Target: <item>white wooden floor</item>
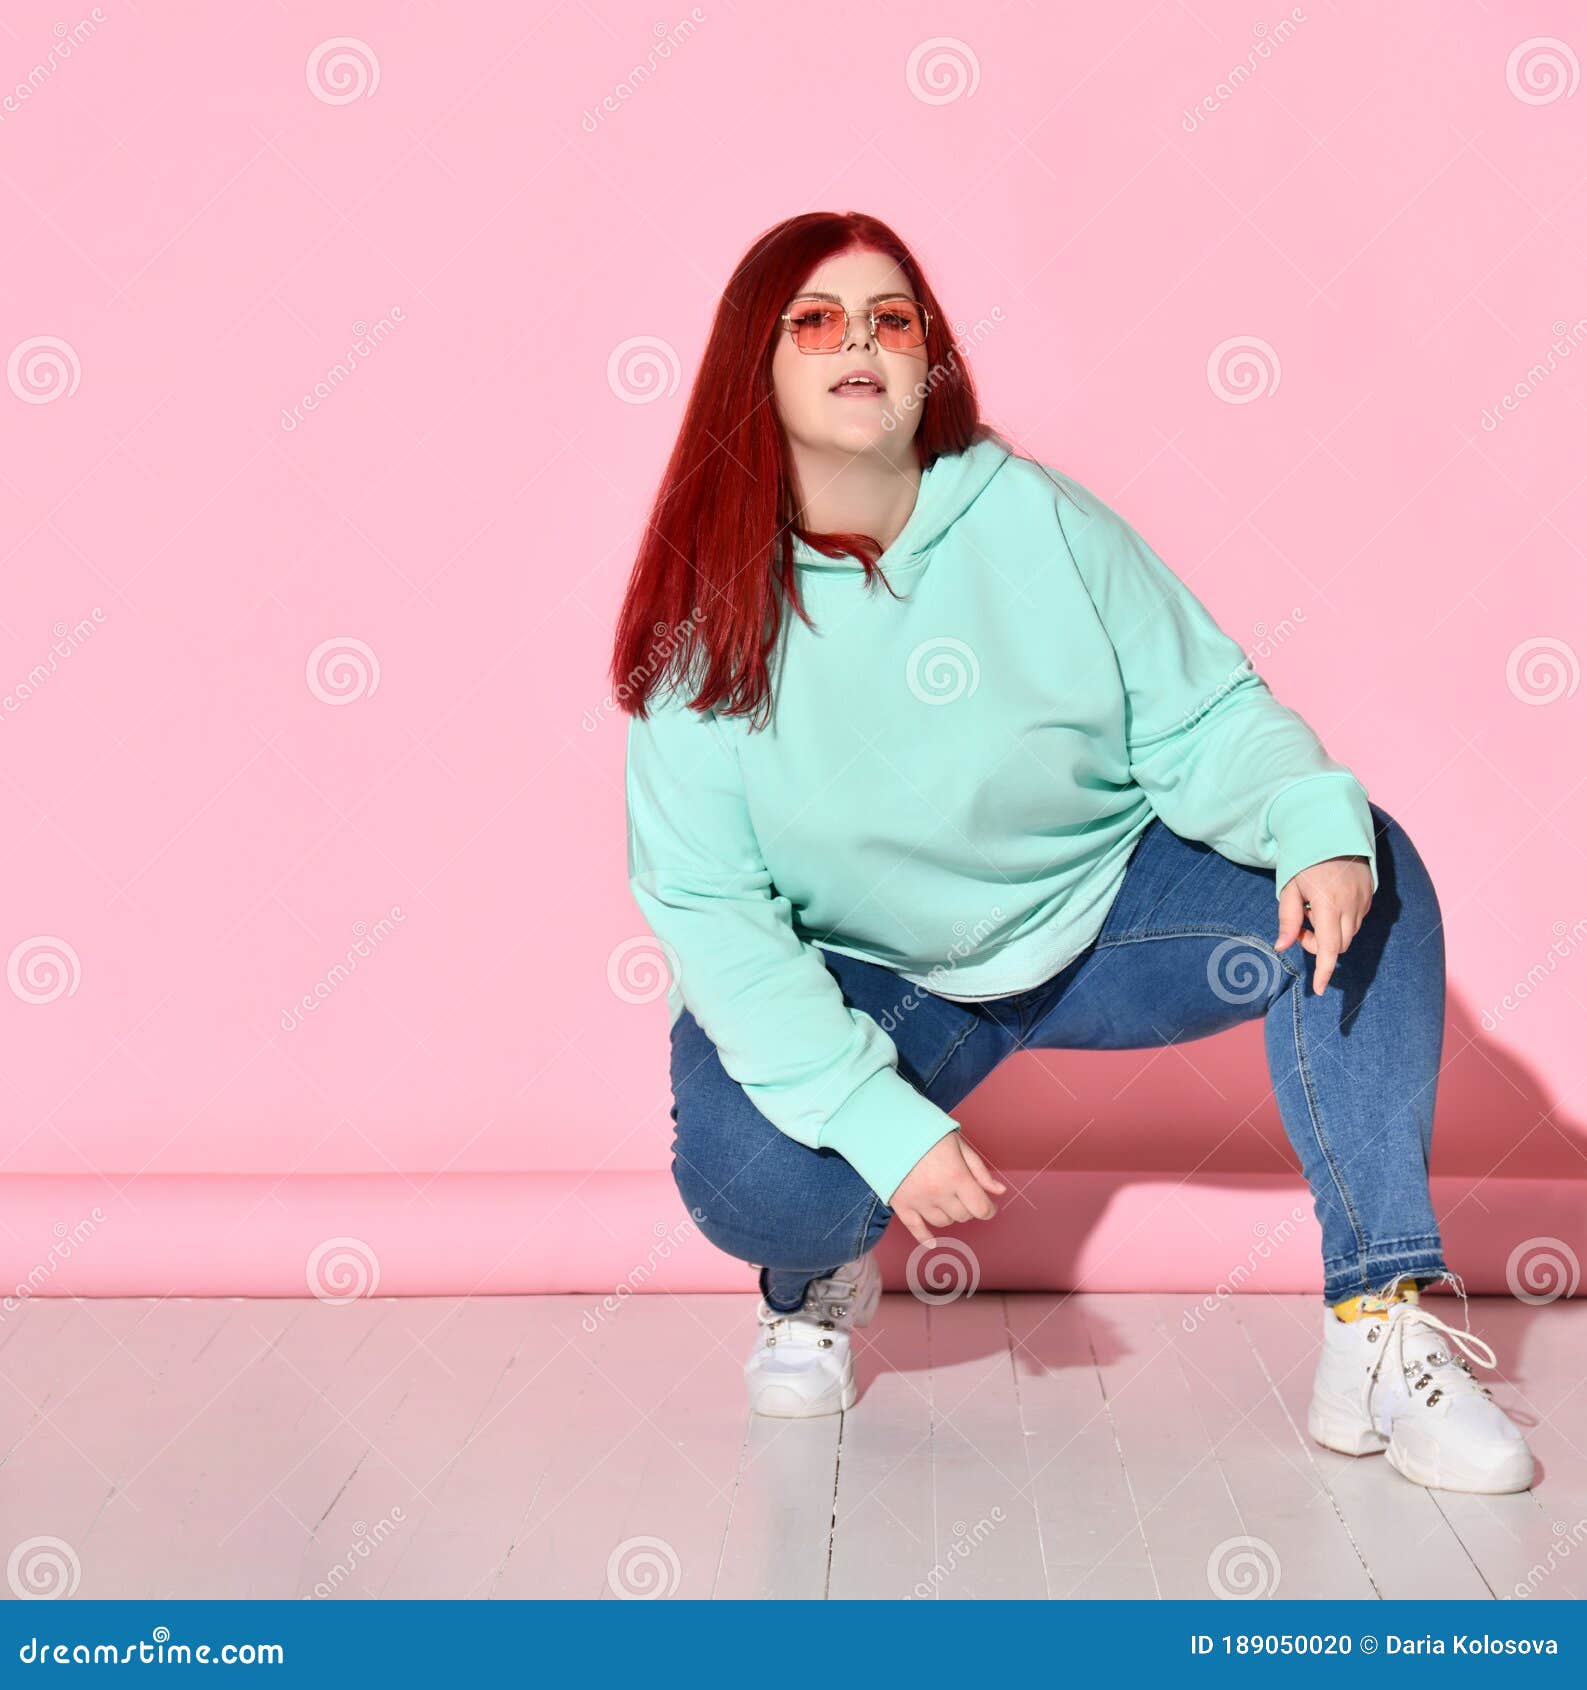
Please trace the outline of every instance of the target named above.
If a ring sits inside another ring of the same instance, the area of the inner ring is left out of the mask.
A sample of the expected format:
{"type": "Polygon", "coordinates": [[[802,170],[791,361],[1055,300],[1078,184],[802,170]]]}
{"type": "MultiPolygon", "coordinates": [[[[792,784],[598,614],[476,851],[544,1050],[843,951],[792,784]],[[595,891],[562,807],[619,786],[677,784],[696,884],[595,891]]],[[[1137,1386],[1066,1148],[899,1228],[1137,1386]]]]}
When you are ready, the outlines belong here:
{"type": "MultiPolygon", "coordinates": [[[[1587,1596],[1587,1306],[1472,1299],[1472,1324],[1500,1355],[1499,1398],[1526,1428],[1543,1470],[1532,1493],[1492,1499],[1429,1491],[1403,1480],[1379,1457],[1352,1460],[1312,1446],[1303,1431],[1321,1308],[1313,1298],[1237,1297],[1186,1330],[1187,1296],[983,1294],[938,1308],[892,1293],[859,1342],[860,1403],[845,1416],[795,1423],[748,1416],[738,1369],[753,1335],[753,1296],[635,1296],[600,1318],[598,1297],[297,1301],[33,1300],[0,1321],[0,1549],[13,1578],[87,1597],[613,1597],[1204,1597],[1225,1591],[1302,1598],[1587,1596]]],[[[1432,1306],[1458,1323],[1459,1300],[1438,1295],[1432,1306]]]]}

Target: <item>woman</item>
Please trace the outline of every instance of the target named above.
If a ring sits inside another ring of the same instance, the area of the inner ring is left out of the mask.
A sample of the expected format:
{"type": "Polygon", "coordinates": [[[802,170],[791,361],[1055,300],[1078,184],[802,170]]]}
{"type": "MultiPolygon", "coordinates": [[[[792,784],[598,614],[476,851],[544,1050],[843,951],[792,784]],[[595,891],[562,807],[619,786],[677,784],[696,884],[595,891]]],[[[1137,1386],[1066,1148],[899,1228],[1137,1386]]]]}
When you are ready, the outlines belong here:
{"type": "Polygon", "coordinates": [[[1439,903],[1416,847],[1297,715],[1281,704],[1195,597],[1122,518],[1073,479],[1020,455],[981,423],[969,373],[919,265],[888,227],[860,214],[803,214],[769,230],[740,262],[723,297],[619,620],[612,677],[628,711],[627,784],[630,886],[669,961],[675,1181],[708,1240],[760,1270],[756,1342],[745,1368],[753,1408],[771,1415],[832,1414],[855,1402],[851,1332],[874,1314],[881,1284],[871,1252],[894,1214],[926,1246],[941,1228],[993,1217],[1004,1186],[950,1112],[1014,1049],[1137,1048],[1203,1037],[1260,1015],[1282,1120],[1309,1182],[1324,1244],[1323,1342],[1308,1425],[1314,1439],[1354,1455],[1384,1449],[1399,1472],[1422,1484],[1499,1493],[1531,1484],[1532,1453],[1459,1352],[1495,1367],[1492,1350],[1421,1305],[1419,1288],[1448,1274],[1426,1182],[1446,987],[1439,903]]]}

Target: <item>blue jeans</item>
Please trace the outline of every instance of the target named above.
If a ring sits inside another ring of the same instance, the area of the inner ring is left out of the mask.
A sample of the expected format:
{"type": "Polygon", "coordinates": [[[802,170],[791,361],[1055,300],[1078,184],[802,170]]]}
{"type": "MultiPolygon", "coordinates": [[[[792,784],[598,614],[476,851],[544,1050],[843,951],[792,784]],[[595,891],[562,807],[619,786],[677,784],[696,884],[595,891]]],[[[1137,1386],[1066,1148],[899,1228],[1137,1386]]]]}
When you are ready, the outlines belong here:
{"type": "MultiPolygon", "coordinates": [[[[900,1074],[950,1112],[1012,1052],[1022,1049],[1142,1049],[1204,1038],[1260,1016],[1281,1121],[1309,1185],[1321,1231],[1325,1300],[1331,1303],[1409,1275],[1424,1280],[1448,1277],[1428,1186],[1428,1166],[1445,1018],[1445,960],[1441,912],[1427,868],[1399,823],[1372,804],[1380,884],[1364,922],[1321,995],[1311,989],[1313,959],[1299,942],[1277,951],[1278,908],[1272,872],[1239,864],[1153,820],[1138,840],[1099,936],[1058,974],[1028,990],[968,1005],[942,998],[873,963],[824,952],[847,1002],[881,1020],[895,1041],[900,1074]]],[[[703,1235],[724,1252],[759,1267],[760,1292],[778,1310],[798,1309],[809,1283],[874,1247],[894,1213],[837,1151],[807,1147],[777,1130],[729,1075],[696,1019],[686,1009],[671,1029],[673,1176],[703,1235]]]]}

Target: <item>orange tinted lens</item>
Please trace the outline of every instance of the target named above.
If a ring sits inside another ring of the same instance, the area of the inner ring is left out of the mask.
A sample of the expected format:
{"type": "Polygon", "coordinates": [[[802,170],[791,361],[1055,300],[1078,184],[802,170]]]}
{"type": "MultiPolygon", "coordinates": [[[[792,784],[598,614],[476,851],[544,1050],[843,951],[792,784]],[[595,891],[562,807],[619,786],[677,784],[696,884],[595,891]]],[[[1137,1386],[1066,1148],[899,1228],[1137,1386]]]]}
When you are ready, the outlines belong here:
{"type": "Polygon", "coordinates": [[[886,301],[876,307],[877,336],[880,346],[890,349],[918,346],[926,341],[926,328],[920,307],[912,301],[886,301]]]}
{"type": "Polygon", "coordinates": [[[841,345],[845,320],[844,313],[832,304],[812,301],[797,305],[791,309],[790,315],[796,344],[803,350],[829,350],[841,345]]]}

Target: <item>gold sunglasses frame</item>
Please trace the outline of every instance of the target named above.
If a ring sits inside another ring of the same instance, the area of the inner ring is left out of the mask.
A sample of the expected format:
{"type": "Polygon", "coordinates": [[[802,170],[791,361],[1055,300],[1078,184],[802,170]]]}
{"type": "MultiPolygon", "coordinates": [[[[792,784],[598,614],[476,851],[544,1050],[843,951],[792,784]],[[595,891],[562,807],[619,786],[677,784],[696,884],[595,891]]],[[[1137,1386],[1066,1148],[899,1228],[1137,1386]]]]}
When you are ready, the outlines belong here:
{"type": "Polygon", "coordinates": [[[897,295],[881,300],[859,312],[851,312],[837,301],[801,295],[781,314],[780,322],[802,355],[828,355],[841,351],[848,340],[850,325],[856,317],[864,317],[868,323],[871,338],[880,347],[876,316],[890,304],[907,303],[919,310],[923,324],[922,341],[896,350],[913,350],[928,343],[932,315],[922,302],[906,295],[897,295]],[[837,345],[829,348],[806,348],[799,345],[793,320],[794,308],[802,302],[830,306],[845,312],[844,329],[837,345]]]}

